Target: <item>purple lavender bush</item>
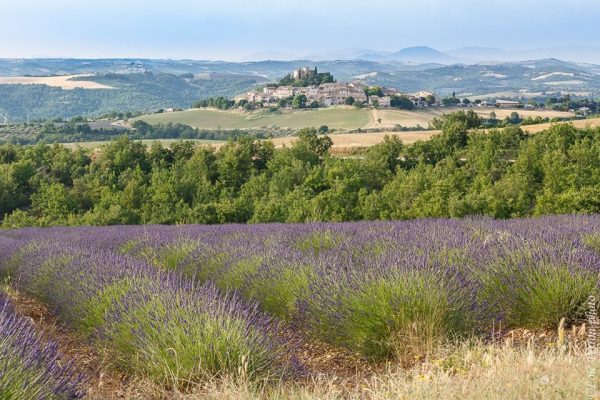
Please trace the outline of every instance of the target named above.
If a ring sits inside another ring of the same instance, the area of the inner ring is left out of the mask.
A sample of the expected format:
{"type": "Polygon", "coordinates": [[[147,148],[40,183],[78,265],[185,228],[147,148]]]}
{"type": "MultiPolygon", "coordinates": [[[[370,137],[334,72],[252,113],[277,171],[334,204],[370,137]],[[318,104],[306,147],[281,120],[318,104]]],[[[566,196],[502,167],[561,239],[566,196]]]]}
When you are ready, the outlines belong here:
{"type": "Polygon", "coordinates": [[[17,259],[28,261],[20,264],[17,272],[13,277],[13,284],[23,291],[44,301],[62,318],[88,336],[100,346],[110,349],[116,364],[128,372],[148,377],[168,387],[184,388],[191,383],[221,375],[235,376],[242,374],[252,379],[279,375],[286,372],[283,356],[285,351],[283,342],[277,335],[279,325],[254,306],[242,301],[237,295],[220,293],[210,284],[198,285],[176,273],[166,273],[141,261],[111,251],[68,245],[60,238],[27,232],[24,236],[39,238],[24,245],[17,259]]]}
{"type": "MultiPolygon", "coordinates": [[[[17,283],[54,306],[61,315],[85,332],[122,343],[124,354],[141,354],[150,339],[138,329],[120,330],[119,326],[134,326],[133,318],[151,305],[165,312],[152,314],[152,318],[175,332],[180,324],[190,330],[192,324],[205,324],[209,309],[255,328],[258,336],[250,335],[248,347],[269,348],[262,345],[276,337],[270,318],[254,308],[257,303],[263,313],[311,337],[348,348],[372,359],[403,357],[428,350],[440,341],[471,334],[487,334],[499,328],[554,329],[563,316],[568,323],[578,323],[584,316],[584,306],[590,294],[597,294],[600,265],[600,215],[558,216],[500,221],[482,218],[456,220],[438,219],[386,222],[193,226],[133,226],[97,228],[26,229],[0,232],[0,256],[1,270],[9,271],[17,283]],[[216,305],[236,303],[235,311],[216,305]],[[126,343],[135,343],[135,351],[127,353],[126,343]],[[200,309],[198,320],[186,312],[200,309]]],[[[252,365],[275,365],[267,358],[252,365]]],[[[149,326],[150,322],[139,316],[141,325],[149,326]]],[[[187,370],[192,377],[200,372],[187,370]]]]}
{"type": "Polygon", "coordinates": [[[384,358],[413,352],[412,347],[427,347],[439,340],[477,332],[485,334],[499,328],[553,329],[564,316],[570,323],[583,319],[585,300],[597,291],[600,257],[594,239],[600,230],[599,216],[558,216],[506,221],[479,219],[286,225],[157,227],[144,235],[137,235],[127,248],[130,253],[153,260],[154,265],[171,270],[179,270],[201,282],[211,281],[223,290],[235,290],[245,298],[258,301],[263,309],[320,339],[355,350],[369,357],[384,358]]]}
{"type": "Polygon", "coordinates": [[[26,319],[17,315],[6,295],[0,292],[0,398],[8,400],[37,399],[77,399],[83,397],[83,392],[79,390],[83,378],[75,374],[72,364],[61,362],[61,356],[55,343],[43,340],[26,319]]]}

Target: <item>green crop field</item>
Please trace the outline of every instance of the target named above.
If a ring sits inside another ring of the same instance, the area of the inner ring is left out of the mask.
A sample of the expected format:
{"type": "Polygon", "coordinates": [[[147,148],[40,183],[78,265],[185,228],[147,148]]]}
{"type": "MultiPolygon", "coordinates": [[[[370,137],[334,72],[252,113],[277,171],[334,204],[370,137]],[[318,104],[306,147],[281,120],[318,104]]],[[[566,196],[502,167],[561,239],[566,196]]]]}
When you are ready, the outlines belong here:
{"type": "Polygon", "coordinates": [[[178,112],[147,115],[138,118],[152,124],[172,122],[185,124],[195,127],[209,129],[246,129],[273,126],[296,129],[307,127],[326,125],[330,128],[337,129],[355,129],[365,127],[370,121],[370,110],[362,109],[338,108],[329,108],[318,110],[292,111],[284,111],[280,113],[250,112],[208,110],[204,109],[196,109],[178,112]]]}

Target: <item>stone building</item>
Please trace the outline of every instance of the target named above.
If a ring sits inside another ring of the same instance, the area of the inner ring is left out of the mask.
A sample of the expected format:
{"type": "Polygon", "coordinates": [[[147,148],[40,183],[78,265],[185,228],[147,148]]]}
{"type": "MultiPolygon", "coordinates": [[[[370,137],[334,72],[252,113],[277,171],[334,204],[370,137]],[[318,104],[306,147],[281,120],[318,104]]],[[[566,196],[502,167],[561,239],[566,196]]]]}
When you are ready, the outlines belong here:
{"type": "Polygon", "coordinates": [[[309,77],[316,76],[318,73],[316,65],[314,69],[314,70],[307,66],[306,67],[297,69],[293,73],[293,78],[297,80],[299,79],[303,79],[309,77]]]}

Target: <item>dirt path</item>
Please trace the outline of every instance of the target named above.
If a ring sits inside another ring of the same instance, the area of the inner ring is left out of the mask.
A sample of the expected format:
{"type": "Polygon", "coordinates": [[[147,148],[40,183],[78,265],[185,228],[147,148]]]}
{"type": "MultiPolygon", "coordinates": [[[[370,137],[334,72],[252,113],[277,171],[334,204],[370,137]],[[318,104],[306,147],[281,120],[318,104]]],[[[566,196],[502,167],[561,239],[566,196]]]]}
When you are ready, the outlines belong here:
{"type": "Polygon", "coordinates": [[[381,124],[379,121],[380,117],[379,111],[377,108],[373,108],[370,112],[369,114],[370,120],[369,124],[364,127],[366,129],[380,128],[381,124]]]}
{"type": "Polygon", "coordinates": [[[54,316],[44,304],[13,290],[9,290],[7,293],[16,310],[19,314],[29,318],[45,339],[56,342],[61,353],[64,357],[64,362],[73,362],[77,371],[85,376],[88,381],[85,399],[95,400],[114,399],[149,399],[153,398],[139,382],[135,382],[124,375],[115,371],[107,360],[81,337],[69,329],[54,316]]]}

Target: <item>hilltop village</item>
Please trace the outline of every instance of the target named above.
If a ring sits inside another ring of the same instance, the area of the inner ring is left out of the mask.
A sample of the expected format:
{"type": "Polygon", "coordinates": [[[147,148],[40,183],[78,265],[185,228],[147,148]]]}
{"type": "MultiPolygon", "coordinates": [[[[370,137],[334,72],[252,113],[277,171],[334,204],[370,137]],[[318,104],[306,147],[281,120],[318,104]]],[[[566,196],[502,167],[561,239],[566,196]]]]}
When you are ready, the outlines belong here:
{"type": "MultiPolygon", "coordinates": [[[[423,90],[413,93],[405,93],[396,89],[379,86],[371,86],[362,81],[344,82],[337,82],[331,74],[318,72],[317,68],[304,67],[296,70],[286,76],[276,83],[270,83],[266,85],[236,96],[232,99],[218,97],[201,100],[193,104],[192,108],[203,108],[212,107],[220,109],[229,109],[233,107],[238,107],[250,110],[261,108],[279,108],[310,109],[323,108],[340,105],[354,106],[358,108],[366,107],[381,108],[392,108],[408,110],[436,107],[478,107],[512,109],[542,109],[547,107],[543,104],[534,104],[511,100],[491,98],[483,100],[479,99],[470,100],[466,98],[461,99],[454,94],[438,99],[434,93],[423,90]]],[[[591,110],[585,106],[571,111],[586,117],[591,110]]]]}
{"type": "Polygon", "coordinates": [[[383,87],[373,87],[360,82],[336,82],[329,73],[319,73],[316,68],[303,67],[297,70],[283,78],[278,84],[271,84],[257,90],[250,91],[239,95],[234,98],[235,103],[239,105],[249,104],[265,106],[291,106],[295,108],[309,108],[328,107],[338,105],[347,105],[385,107],[416,108],[424,108],[435,104],[436,100],[433,93],[422,91],[412,94],[401,93],[397,90],[383,87]]]}

